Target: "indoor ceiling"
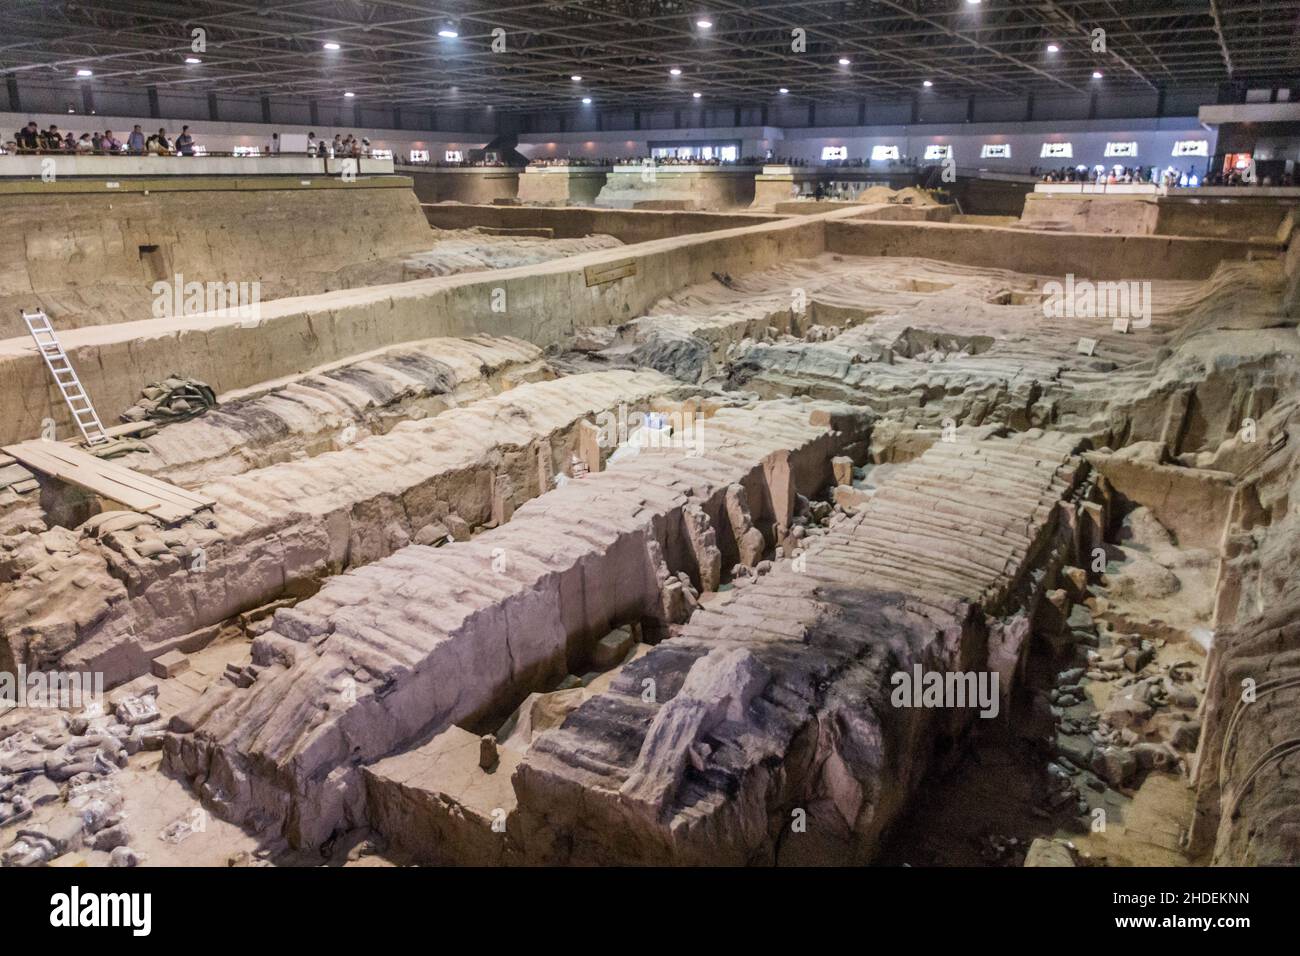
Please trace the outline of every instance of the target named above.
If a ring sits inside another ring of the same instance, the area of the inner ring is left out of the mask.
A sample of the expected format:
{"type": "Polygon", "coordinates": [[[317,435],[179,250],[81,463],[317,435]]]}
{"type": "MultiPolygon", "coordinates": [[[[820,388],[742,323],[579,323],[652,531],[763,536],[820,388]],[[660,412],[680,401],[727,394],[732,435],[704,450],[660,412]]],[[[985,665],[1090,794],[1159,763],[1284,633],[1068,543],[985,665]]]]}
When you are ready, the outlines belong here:
{"type": "Polygon", "coordinates": [[[823,100],[898,98],[902,96],[1006,96],[1144,91],[1236,81],[1244,86],[1286,83],[1296,74],[1299,0],[758,0],[666,0],[379,2],[312,0],[260,3],[247,0],[77,0],[73,2],[4,1],[0,70],[25,79],[78,81],[199,93],[220,92],[334,100],[351,92],[356,103],[395,106],[533,110],[578,108],[586,97],[594,108],[748,105],[786,96],[823,100]],[[205,30],[206,49],[192,50],[192,30],[205,30]],[[1105,30],[1105,52],[1094,50],[1096,30],[1105,30]]]}

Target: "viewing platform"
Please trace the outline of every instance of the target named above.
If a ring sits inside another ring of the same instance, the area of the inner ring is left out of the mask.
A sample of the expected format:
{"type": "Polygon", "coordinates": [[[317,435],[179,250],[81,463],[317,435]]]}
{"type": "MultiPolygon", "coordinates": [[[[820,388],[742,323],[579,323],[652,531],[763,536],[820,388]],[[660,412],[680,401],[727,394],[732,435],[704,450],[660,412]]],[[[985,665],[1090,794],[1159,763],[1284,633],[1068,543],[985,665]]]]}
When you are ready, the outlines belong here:
{"type": "MultiPolygon", "coordinates": [[[[348,160],[313,157],[301,154],[287,154],[248,156],[230,154],[185,156],[141,155],[117,155],[51,152],[43,153],[0,155],[0,179],[49,179],[51,174],[58,178],[119,178],[185,176],[304,176],[341,175],[348,160]]],[[[358,175],[393,174],[394,160],[363,157],[356,160],[358,175]]]]}

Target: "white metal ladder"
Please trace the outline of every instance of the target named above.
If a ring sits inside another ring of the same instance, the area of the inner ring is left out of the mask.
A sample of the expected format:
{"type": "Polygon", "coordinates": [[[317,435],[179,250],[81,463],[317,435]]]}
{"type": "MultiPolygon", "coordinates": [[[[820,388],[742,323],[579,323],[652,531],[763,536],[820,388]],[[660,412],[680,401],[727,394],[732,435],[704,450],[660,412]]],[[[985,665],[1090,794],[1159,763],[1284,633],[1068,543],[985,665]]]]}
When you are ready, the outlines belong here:
{"type": "Polygon", "coordinates": [[[110,440],[66,353],[60,343],[46,314],[40,310],[30,313],[22,311],[22,317],[88,445],[92,446],[110,440]]]}

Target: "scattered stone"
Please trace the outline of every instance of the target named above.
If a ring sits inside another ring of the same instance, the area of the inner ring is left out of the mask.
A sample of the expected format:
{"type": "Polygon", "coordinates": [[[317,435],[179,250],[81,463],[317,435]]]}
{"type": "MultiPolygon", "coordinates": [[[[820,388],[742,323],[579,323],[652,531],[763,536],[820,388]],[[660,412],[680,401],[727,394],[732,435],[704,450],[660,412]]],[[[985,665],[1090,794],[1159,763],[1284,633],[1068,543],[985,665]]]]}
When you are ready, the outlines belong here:
{"type": "Polygon", "coordinates": [[[1105,747],[1096,749],[1090,769],[1113,786],[1124,786],[1132,780],[1136,774],[1139,766],[1137,758],[1131,750],[1114,747],[1105,747]]]}
{"type": "Polygon", "coordinates": [[[435,546],[443,542],[448,538],[450,531],[444,523],[435,522],[423,526],[417,532],[414,539],[414,544],[425,546],[435,546]]]}
{"type": "Polygon", "coordinates": [[[1024,867],[1076,867],[1076,863],[1072,849],[1067,843],[1040,837],[1034,839],[1027,852],[1024,863],[1024,867]]]}
{"type": "Polygon", "coordinates": [[[1077,766],[1082,768],[1091,766],[1094,749],[1092,742],[1086,736],[1067,734],[1057,734],[1056,739],[1056,752],[1077,766]]]}
{"type": "Polygon", "coordinates": [[[154,676],[166,680],[190,669],[190,662],[187,656],[178,650],[172,650],[153,659],[150,666],[151,672],[154,676]]]}
{"type": "Polygon", "coordinates": [[[1118,729],[1131,728],[1136,725],[1143,723],[1151,717],[1154,711],[1151,705],[1136,695],[1131,688],[1113,695],[1102,711],[1102,718],[1111,727],[1118,729]]]}
{"type": "Polygon", "coordinates": [[[1144,770],[1159,769],[1165,769],[1177,766],[1178,756],[1169,745],[1161,743],[1141,742],[1132,747],[1132,751],[1140,768],[1144,770]]]}
{"type": "Polygon", "coordinates": [[[851,486],[853,482],[854,465],[852,459],[844,456],[839,456],[831,458],[831,467],[835,486],[851,486]]]}
{"type": "Polygon", "coordinates": [[[467,522],[455,514],[448,514],[442,522],[446,527],[450,537],[455,541],[468,541],[472,535],[471,528],[467,522]]]}
{"type": "Polygon", "coordinates": [[[1176,750],[1186,752],[1194,752],[1199,744],[1201,725],[1197,720],[1175,722],[1171,727],[1170,745],[1176,750]]]}
{"type": "Polygon", "coordinates": [[[592,666],[598,670],[607,670],[622,662],[631,650],[635,642],[629,627],[621,627],[612,631],[597,642],[593,650],[591,662],[592,666]]]}
{"type": "Polygon", "coordinates": [[[1083,568],[1068,566],[1061,569],[1060,573],[1062,586],[1072,601],[1080,604],[1087,596],[1087,590],[1088,582],[1087,573],[1083,568]]]}
{"type": "Polygon", "coordinates": [[[490,772],[499,764],[499,755],[496,736],[488,734],[480,737],[479,766],[482,770],[490,772]]]}
{"type": "Polygon", "coordinates": [[[127,846],[119,846],[112,850],[110,857],[110,867],[122,868],[132,868],[137,866],[140,861],[140,856],[135,850],[127,846]]]}
{"type": "Polygon", "coordinates": [[[130,840],[130,835],[125,825],[120,823],[114,826],[103,829],[95,833],[90,845],[93,850],[104,852],[108,852],[127,845],[130,840]]]}

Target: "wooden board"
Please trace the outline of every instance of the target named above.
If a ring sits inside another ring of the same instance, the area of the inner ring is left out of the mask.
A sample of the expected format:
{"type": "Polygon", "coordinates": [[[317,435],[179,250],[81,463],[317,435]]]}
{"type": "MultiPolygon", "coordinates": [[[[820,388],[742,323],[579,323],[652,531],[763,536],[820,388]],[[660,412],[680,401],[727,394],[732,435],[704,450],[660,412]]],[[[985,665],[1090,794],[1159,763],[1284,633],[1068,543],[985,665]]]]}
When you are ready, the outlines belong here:
{"type": "Polygon", "coordinates": [[[606,283],[637,274],[637,261],[633,258],[619,262],[586,267],[584,271],[586,283],[588,287],[606,283]]]}
{"type": "Polygon", "coordinates": [[[3,451],[27,467],[118,502],[136,511],[156,517],[168,524],[174,524],[202,509],[214,506],[214,500],[99,458],[63,443],[35,440],[4,447],[3,451]]]}

